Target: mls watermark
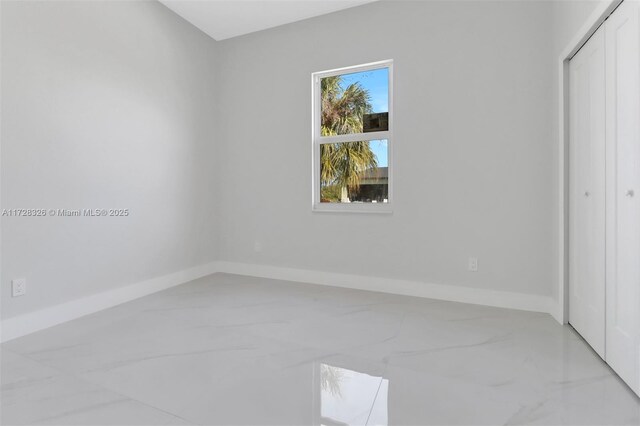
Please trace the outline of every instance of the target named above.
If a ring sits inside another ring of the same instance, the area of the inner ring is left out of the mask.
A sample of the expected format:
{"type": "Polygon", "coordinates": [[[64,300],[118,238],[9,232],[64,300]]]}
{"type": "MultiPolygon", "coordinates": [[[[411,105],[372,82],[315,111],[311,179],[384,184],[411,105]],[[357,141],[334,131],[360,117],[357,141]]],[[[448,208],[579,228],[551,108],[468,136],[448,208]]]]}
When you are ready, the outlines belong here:
{"type": "Polygon", "coordinates": [[[1,217],[126,217],[130,215],[130,211],[128,208],[118,209],[93,209],[89,208],[81,209],[59,209],[3,209],[1,213],[1,217]]]}

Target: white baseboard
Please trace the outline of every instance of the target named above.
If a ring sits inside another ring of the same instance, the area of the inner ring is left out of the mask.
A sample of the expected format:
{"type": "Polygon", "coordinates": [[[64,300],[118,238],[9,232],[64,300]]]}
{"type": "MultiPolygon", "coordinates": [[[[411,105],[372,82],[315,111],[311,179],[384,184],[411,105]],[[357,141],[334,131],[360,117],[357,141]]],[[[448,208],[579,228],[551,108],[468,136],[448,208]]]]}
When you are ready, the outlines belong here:
{"type": "Polygon", "coordinates": [[[550,298],[550,306],[549,313],[556,321],[562,325],[568,323],[568,319],[566,317],[564,309],[559,301],[553,300],[555,299],[550,298]]]}
{"type": "Polygon", "coordinates": [[[0,325],[0,342],[4,342],[127,302],[154,293],[218,272],[347,288],[481,305],[528,311],[548,313],[561,323],[562,312],[559,308],[558,303],[550,297],[511,292],[393,279],[270,266],[223,261],[219,261],[195,267],[160,277],[133,284],[3,320],[0,325]]]}
{"type": "Polygon", "coordinates": [[[3,320],[0,326],[0,342],[4,342],[78,318],[90,314],[190,281],[217,272],[217,261],[207,264],[191,268],[167,275],[151,279],[97,294],[74,300],[50,307],[3,320]]]}
{"type": "Polygon", "coordinates": [[[520,293],[449,285],[436,284],[414,281],[334,273],[311,270],[286,268],[262,265],[220,261],[217,267],[218,272],[222,272],[250,276],[308,283],[363,290],[451,301],[527,311],[548,313],[557,319],[558,311],[556,302],[550,297],[520,293]]]}

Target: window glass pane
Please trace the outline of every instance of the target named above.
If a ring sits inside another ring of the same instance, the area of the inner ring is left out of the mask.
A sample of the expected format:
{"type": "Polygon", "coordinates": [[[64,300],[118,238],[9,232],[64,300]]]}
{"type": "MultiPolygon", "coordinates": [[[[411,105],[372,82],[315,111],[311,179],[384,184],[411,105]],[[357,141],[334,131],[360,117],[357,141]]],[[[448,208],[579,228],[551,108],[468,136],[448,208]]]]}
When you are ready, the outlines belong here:
{"type": "Polygon", "coordinates": [[[321,78],[321,136],[328,136],[388,130],[389,92],[389,68],[383,68],[374,70],[321,78]]]}
{"type": "Polygon", "coordinates": [[[388,203],[388,140],[374,140],[368,141],[337,143],[320,145],[320,199],[322,203],[388,203]]]}

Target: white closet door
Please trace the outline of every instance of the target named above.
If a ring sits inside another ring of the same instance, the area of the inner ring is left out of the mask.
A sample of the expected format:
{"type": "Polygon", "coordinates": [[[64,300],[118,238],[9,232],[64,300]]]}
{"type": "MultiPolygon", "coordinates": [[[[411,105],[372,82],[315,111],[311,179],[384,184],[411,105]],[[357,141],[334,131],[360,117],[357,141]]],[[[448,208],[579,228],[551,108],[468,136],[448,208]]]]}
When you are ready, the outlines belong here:
{"type": "Polygon", "coordinates": [[[640,395],[640,175],[640,4],[636,1],[627,0],[606,20],[607,82],[607,222],[606,361],[634,391],[640,395]]]}
{"type": "Polygon", "coordinates": [[[569,321],[601,357],[605,356],[605,163],[605,46],[604,29],[600,28],[570,61],[570,152],[569,201],[570,205],[569,278],[569,321]]]}

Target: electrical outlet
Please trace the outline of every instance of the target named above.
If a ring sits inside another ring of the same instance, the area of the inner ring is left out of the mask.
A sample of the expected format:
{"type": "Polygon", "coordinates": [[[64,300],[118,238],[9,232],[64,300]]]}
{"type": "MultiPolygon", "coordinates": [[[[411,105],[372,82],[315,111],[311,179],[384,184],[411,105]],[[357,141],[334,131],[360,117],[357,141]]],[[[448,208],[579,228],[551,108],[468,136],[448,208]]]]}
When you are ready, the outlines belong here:
{"type": "Polygon", "coordinates": [[[468,270],[471,271],[475,272],[478,271],[478,259],[476,258],[470,257],[468,260],[468,270]]]}
{"type": "Polygon", "coordinates": [[[12,296],[15,297],[21,296],[26,294],[26,279],[24,278],[20,278],[12,280],[12,296]]]}
{"type": "Polygon", "coordinates": [[[257,252],[262,252],[263,247],[262,246],[261,242],[257,241],[255,241],[254,246],[254,251],[257,252]]]}

